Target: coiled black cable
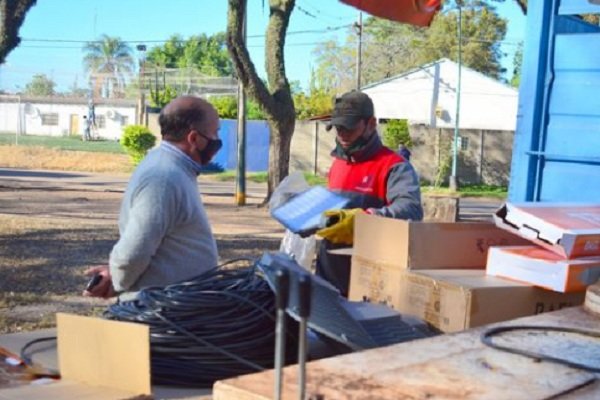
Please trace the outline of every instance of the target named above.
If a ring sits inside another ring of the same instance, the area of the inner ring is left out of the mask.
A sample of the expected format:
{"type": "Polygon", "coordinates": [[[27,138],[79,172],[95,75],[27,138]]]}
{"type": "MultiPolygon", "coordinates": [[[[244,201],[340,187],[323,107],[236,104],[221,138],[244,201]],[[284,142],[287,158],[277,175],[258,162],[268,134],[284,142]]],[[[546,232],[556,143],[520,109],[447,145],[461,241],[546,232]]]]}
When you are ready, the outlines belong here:
{"type": "MultiPolygon", "coordinates": [[[[254,265],[228,270],[222,265],[187,281],[165,287],[146,288],[139,292],[136,300],[121,302],[110,306],[104,316],[110,319],[148,324],[150,328],[152,382],[156,384],[201,387],[211,387],[216,380],[262,370],[273,367],[275,338],[275,295],[254,265]]],[[[288,319],[287,362],[292,362],[296,354],[296,330],[291,324],[292,319],[288,319]]]]}
{"type": "Polygon", "coordinates": [[[534,352],[527,349],[522,349],[501,345],[493,341],[493,338],[507,332],[521,331],[556,332],[569,333],[600,339],[600,331],[595,331],[569,327],[553,326],[532,326],[512,325],[510,326],[501,326],[489,328],[482,333],[480,337],[481,342],[487,346],[499,350],[531,358],[536,360],[552,362],[595,373],[600,373],[600,363],[596,365],[588,365],[546,354],[534,352]]]}

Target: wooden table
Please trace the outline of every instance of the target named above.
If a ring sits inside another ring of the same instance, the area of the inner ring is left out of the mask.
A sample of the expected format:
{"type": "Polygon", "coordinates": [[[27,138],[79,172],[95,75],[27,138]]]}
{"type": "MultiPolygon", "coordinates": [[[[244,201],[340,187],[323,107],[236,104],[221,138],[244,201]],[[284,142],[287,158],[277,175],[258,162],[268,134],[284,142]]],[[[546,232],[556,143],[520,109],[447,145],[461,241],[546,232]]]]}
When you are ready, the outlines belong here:
{"type": "MultiPolygon", "coordinates": [[[[539,361],[489,348],[480,342],[480,335],[487,327],[476,329],[311,362],[307,364],[307,395],[317,399],[512,399],[544,399],[563,393],[560,399],[600,399],[600,375],[546,361],[539,361]]],[[[600,340],[571,334],[514,332],[505,337],[497,339],[515,346],[533,347],[540,351],[571,352],[578,362],[600,367],[600,340]]],[[[273,399],[274,374],[273,370],[216,382],[213,389],[213,400],[252,400],[273,399]]],[[[571,327],[600,332],[600,317],[587,311],[581,306],[519,319],[490,326],[525,325],[571,327]]],[[[284,368],[283,399],[296,399],[298,395],[297,366],[284,368]]]]}

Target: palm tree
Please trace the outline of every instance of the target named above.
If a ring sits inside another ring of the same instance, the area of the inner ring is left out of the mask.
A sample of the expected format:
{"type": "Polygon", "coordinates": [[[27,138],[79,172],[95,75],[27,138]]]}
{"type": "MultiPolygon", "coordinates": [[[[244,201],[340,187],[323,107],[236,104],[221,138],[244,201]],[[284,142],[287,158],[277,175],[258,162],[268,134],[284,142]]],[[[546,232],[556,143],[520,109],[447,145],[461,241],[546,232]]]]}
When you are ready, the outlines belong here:
{"type": "Polygon", "coordinates": [[[86,69],[94,83],[94,94],[98,95],[101,88],[108,98],[118,96],[123,93],[126,78],[134,71],[135,63],[132,54],[132,49],[118,37],[111,37],[105,34],[99,40],[87,43],[83,49],[87,54],[84,57],[83,62],[86,69]]]}

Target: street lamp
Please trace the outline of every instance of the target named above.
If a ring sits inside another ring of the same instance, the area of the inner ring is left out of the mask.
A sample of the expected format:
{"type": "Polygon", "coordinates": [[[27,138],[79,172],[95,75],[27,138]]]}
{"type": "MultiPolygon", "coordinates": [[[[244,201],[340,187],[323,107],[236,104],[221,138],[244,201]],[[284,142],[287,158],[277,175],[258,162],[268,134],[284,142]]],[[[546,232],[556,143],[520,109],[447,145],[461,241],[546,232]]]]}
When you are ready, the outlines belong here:
{"type": "Polygon", "coordinates": [[[461,81],[462,59],[462,14],[461,1],[457,1],[458,13],[458,71],[456,93],[455,127],[454,129],[452,163],[452,172],[449,181],[449,186],[451,190],[455,191],[459,189],[459,184],[457,174],[458,143],[459,131],[460,107],[461,81]]]}

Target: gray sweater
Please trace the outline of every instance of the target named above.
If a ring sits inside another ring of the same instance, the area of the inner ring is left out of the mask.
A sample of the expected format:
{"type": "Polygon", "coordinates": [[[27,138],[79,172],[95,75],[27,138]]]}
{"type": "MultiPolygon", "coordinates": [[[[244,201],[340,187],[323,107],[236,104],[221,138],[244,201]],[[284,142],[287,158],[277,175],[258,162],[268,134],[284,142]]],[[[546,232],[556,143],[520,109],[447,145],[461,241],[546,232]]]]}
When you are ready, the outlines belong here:
{"type": "MultiPolygon", "coordinates": [[[[149,152],[133,173],[126,190],[120,211],[119,220],[120,238],[111,251],[109,263],[114,288],[118,292],[134,292],[148,286],[163,286],[193,277],[217,265],[217,247],[198,191],[197,176],[201,167],[180,150],[164,140],[159,147],[149,152]]],[[[125,295],[120,298],[125,299],[133,296],[125,295]]]]}

